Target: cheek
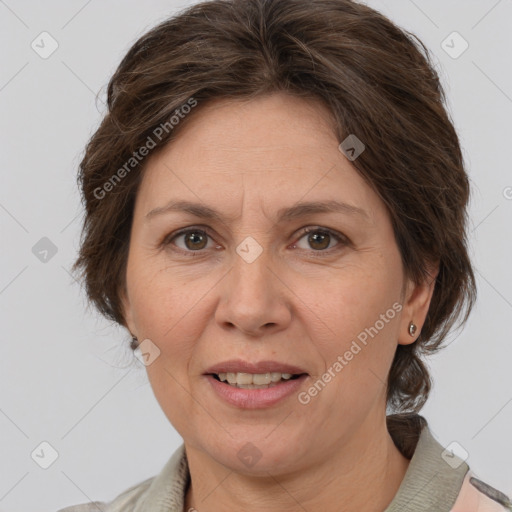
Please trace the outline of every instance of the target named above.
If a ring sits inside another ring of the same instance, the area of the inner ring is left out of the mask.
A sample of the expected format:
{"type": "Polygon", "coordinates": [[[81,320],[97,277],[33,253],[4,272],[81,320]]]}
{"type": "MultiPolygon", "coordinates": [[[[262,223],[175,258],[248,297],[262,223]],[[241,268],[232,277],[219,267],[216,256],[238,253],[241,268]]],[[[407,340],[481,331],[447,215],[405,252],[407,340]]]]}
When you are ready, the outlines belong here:
{"type": "MultiPolygon", "coordinates": [[[[370,329],[377,323],[377,330],[386,336],[396,323],[397,311],[392,306],[399,298],[399,282],[395,279],[387,276],[385,270],[379,271],[378,267],[373,266],[371,272],[367,272],[366,268],[352,266],[340,270],[337,274],[333,274],[331,279],[323,281],[321,285],[310,280],[304,280],[299,288],[293,290],[304,304],[303,310],[311,320],[305,323],[315,327],[314,332],[319,333],[325,333],[319,338],[336,350],[342,350],[349,341],[370,329]],[[382,324],[381,315],[384,315],[385,322],[382,324]]],[[[318,339],[317,335],[312,339],[318,339]]]]}
{"type": "Polygon", "coordinates": [[[385,384],[395,350],[398,333],[401,304],[394,299],[399,299],[399,282],[381,272],[374,266],[375,272],[368,274],[361,269],[352,268],[330,281],[323,294],[319,294],[319,288],[310,289],[309,302],[303,310],[307,318],[304,322],[310,330],[309,334],[324,362],[326,378],[335,385],[328,384],[331,395],[328,400],[342,401],[355,409],[364,406],[363,401],[373,401],[385,384]]]}
{"type": "Polygon", "coordinates": [[[185,374],[180,373],[180,363],[177,364],[175,357],[179,358],[179,354],[174,357],[167,357],[163,354],[151,364],[146,367],[148,377],[153,393],[163,412],[169,421],[177,431],[181,433],[186,432],[190,429],[190,423],[194,424],[191,414],[195,411],[193,398],[188,389],[189,387],[185,374]]]}
{"type": "Polygon", "coordinates": [[[152,272],[151,266],[131,264],[127,281],[130,300],[131,315],[140,343],[147,339],[157,347],[154,351],[158,350],[158,356],[146,369],[156,395],[161,384],[174,386],[173,376],[178,374],[180,367],[179,361],[185,360],[190,349],[187,344],[187,338],[183,332],[183,326],[188,320],[184,310],[187,306],[186,301],[176,286],[168,286],[166,276],[159,273],[152,272]]]}
{"type": "Polygon", "coordinates": [[[185,281],[172,269],[163,267],[157,260],[139,255],[134,255],[128,267],[127,281],[133,317],[137,326],[141,329],[146,337],[151,337],[150,334],[158,340],[164,338],[187,312],[191,311],[197,301],[194,283],[185,281]]]}

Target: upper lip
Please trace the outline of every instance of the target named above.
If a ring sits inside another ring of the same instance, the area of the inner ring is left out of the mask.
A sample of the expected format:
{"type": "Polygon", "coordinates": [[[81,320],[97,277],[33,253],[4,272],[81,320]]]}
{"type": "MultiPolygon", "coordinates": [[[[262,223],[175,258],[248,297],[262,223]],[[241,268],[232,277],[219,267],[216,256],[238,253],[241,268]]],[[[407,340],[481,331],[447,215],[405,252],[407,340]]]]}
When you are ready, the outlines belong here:
{"type": "Polygon", "coordinates": [[[275,361],[261,361],[254,363],[238,359],[221,362],[210,367],[206,370],[205,374],[234,373],[240,373],[263,374],[273,372],[296,374],[300,374],[307,373],[302,368],[292,365],[275,361]]]}

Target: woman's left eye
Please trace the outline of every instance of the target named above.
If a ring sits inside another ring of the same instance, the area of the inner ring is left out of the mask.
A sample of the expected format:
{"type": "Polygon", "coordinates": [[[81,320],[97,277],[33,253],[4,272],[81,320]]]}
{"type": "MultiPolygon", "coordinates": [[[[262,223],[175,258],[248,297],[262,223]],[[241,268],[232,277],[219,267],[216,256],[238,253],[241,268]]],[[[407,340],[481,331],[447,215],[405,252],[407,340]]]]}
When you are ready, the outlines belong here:
{"type": "MultiPolygon", "coordinates": [[[[293,248],[298,247],[307,251],[318,253],[330,253],[332,248],[332,242],[337,241],[339,245],[343,246],[348,244],[348,240],[342,235],[326,228],[314,227],[316,228],[305,228],[302,232],[300,237],[293,244],[293,248]],[[308,247],[299,247],[299,241],[307,238],[308,247]]],[[[172,234],[164,239],[162,245],[167,246],[173,244],[183,251],[188,253],[192,256],[200,255],[203,250],[208,249],[208,239],[213,239],[204,229],[194,228],[188,228],[172,234]],[[183,241],[183,247],[173,241],[180,239],[183,241]]]]}
{"type": "MultiPolygon", "coordinates": [[[[324,249],[332,249],[331,242],[335,240],[338,241],[338,245],[347,245],[347,240],[342,235],[325,228],[315,227],[317,228],[305,228],[302,235],[299,240],[306,238],[308,245],[313,248],[313,252],[331,252],[324,249]]],[[[305,250],[311,250],[306,247],[305,250]]],[[[294,246],[298,245],[296,242],[294,246]]]]}

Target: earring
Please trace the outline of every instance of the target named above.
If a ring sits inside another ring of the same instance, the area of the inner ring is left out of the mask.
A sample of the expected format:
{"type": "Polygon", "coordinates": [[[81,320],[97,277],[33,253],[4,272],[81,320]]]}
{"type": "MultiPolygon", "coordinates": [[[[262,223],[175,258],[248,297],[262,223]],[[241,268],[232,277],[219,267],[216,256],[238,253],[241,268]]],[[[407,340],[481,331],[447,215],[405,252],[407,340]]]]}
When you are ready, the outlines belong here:
{"type": "Polygon", "coordinates": [[[417,329],[416,325],[412,322],[410,322],[409,327],[409,333],[413,338],[415,334],[417,329]]]}
{"type": "Polygon", "coordinates": [[[136,350],[138,348],[139,344],[137,337],[132,334],[132,340],[130,345],[132,350],[136,350]]]}

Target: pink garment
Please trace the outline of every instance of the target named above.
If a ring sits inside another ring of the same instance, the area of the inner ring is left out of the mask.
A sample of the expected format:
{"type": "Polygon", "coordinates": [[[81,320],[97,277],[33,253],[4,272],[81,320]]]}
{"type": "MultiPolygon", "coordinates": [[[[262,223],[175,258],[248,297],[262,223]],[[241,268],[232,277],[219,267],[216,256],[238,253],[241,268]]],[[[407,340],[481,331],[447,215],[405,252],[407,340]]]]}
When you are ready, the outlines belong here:
{"type": "Polygon", "coordinates": [[[474,483],[470,482],[471,478],[476,479],[475,475],[469,470],[465,477],[457,499],[453,507],[450,512],[504,512],[504,510],[512,510],[512,507],[507,507],[504,503],[503,505],[491,498],[488,494],[493,494],[497,493],[497,497],[502,497],[505,503],[509,500],[499,492],[491,488],[485,489],[487,487],[478,480],[474,483]]]}

